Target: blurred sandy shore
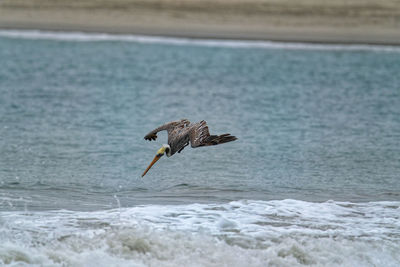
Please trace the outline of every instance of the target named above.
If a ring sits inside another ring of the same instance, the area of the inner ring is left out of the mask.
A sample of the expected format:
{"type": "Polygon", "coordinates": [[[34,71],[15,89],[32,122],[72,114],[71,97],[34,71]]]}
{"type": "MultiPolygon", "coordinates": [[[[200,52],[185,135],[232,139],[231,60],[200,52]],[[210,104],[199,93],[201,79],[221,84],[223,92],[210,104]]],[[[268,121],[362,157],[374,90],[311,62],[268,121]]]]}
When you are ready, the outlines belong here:
{"type": "Polygon", "coordinates": [[[75,31],[121,33],[125,33],[203,38],[223,38],[313,42],[391,44],[400,44],[400,0],[243,0],[0,0],[0,29],[33,29],[75,31]]]}

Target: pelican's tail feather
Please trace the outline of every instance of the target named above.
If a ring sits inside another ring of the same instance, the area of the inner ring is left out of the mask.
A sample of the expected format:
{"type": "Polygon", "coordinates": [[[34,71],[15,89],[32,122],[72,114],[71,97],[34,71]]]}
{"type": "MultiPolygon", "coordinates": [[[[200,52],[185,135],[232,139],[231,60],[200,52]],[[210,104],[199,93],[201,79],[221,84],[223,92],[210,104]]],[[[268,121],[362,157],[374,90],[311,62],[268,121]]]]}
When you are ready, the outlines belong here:
{"type": "Polygon", "coordinates": [[[203,145],[205,146],[216,145],[225,143],[237,140],[237,138],[236,137],[229,134],[223,134],[221,135],[211,135],[204,141],[203,145]]]}

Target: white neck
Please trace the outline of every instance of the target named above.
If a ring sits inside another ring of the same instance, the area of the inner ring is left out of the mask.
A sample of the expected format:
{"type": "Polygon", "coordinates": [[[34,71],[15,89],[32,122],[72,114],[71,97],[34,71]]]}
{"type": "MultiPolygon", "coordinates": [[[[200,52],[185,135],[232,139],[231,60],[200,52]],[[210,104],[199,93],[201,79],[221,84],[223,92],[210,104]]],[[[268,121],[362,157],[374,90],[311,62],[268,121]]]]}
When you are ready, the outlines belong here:
{"type": "Polygon", "coordinates": [[[169,145],[167,144],[166,144],[161,145],[166,148],[166,153],[167,157],[170,157],[171,155],[171,149],[169,145]]]}

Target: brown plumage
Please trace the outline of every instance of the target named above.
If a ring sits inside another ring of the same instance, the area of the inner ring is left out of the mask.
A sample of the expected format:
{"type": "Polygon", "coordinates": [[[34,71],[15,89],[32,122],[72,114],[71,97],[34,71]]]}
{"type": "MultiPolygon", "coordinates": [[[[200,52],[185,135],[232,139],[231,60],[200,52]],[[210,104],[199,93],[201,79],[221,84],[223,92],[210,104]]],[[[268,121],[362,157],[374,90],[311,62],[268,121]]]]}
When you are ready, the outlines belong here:
{"type": "Polygon", "coordinates": [[[229,134],[215,135],[210,135],[206,122],[203,120],[197,123],[192,124],[186,119],[182,119],[182,120],[170,122],[163,125],[155,129],[147,134],[144,139],[151,141],[152,140],[156,140],[158,131],[166,130],[168,133],[168,144],[170,147],[170,152],[166,155],[171,156],[177,152],[181,152],[190,142],[192,148],[207,146],[216,145],[236,140],[237,138],[229,134]]]}
{"type": "Polygon", "coordinates": [[[215,135],[210,135],[205,121],[201,121],[192,125],[186,118],[181,120],[167,123],[155,129],[147,134],[144,139],[151,141],[157,139],[157,132],[165,130],[168,132],[168,145],[164,145],[158,150],[156,155],[153,160],[141,176],[143,177],[156,162],[165,154],[169,157],[177,152],[181,152],[190,142],[193,148],[204,146],[216,145],[236,140],[237,138],[229,134],[215,135]]]}

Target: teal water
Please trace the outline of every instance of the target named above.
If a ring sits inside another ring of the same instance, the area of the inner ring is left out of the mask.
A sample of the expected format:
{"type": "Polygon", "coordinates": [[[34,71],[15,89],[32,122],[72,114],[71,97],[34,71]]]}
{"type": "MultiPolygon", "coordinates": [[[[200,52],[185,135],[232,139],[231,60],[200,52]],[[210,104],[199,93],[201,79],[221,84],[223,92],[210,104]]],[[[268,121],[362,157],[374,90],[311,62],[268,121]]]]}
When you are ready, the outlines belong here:
{"type": "Polygon", "coordinates": [[[136,36],[26,31],[0,31],[0,265],[23,266],[302,266],[400,266],[400,47],[318,45],[208,40],[194,40],[136,36]],[[211,134],[229,133],[238,137],[237,141],[218,146],[193,149],[189,147],[169,158],[164,157],[141,179],[142,173],[163,143],[167,143],[167,133],[160,133],[157,142],[144,141],[144,135],[163,123],[182,118],[195,122],[207,120],[211,134]]]}
{"type": "Polygon", "coordinates": [[[113,41],[72,41],[11,38],[0,38],[0,137],[0,195],[4,200],[0,209],[50,209],[59,208],[85,210],[116,206],[115,195],[120,199],[122,206],[150,203],[222,202],[246,198],[263,200],[291,198],[312,201],[340,200],[355,201],[400,200],[400,53],[383,51],[244,48],[113,41]],[[230,133],[238,137],[238,141],[221,146],[196,149],[187,148],[180,154],[160,160],[143,180],[140,176],[162,143],[166,143],[166,134],[161,134],[156,143],[143,140],[144,134],[165,122],[185,118],[195,122],[203,119],[208,122],[211,133],[230,133]]]}

